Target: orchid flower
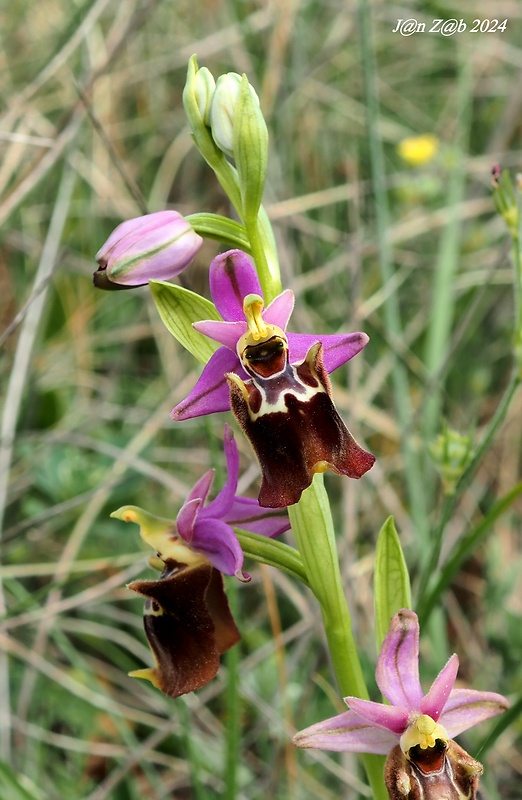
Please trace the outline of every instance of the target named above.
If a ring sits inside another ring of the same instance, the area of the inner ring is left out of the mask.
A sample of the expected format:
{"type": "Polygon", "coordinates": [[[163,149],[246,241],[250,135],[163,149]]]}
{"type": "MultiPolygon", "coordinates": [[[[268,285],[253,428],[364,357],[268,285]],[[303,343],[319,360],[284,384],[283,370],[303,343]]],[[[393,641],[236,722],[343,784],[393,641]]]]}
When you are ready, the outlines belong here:
{"type": "MultiPolygon", "coordinates": [[[[243,304],[244,298],[250,295],[263,295],[256,271],[249,256],[240,250],[231,250],[217,256],[210,265],[209,277],[212,300],[224,321],[203,321],[194,323],[193,327],[199,332],[218,342],[222,345],[215,353],[203,370],[194,388],[187,397],[172,410],[172,417],[176,420],[184,420],[213,413],[230,410],[229,390],[224,375],[232,371],[245,380],[250,377],[244,370],[236,350],[238,341],[248,330],[243,304]]],[[[303,359],[312,345],[321,340],[324,351],[324,365],[329,374],[359,353],[369,341],[369,337],[363,332],[329,335],[299,334],[287,332],[286,328],[294,306],[294,296],[292,290],[285,290],[272,301],[263,311],[263,320],[284,330],[288,341],[290,362],[295,363],[303,359]]]]}
{"type": "Polygon", "coordinates": [[[260,285],[254,267],[248,256],[240,250],[233,250],[216,257],[210,267],[211,296],[224,320],[195,322],[193,328],[223,345],[211,357],[192,393],[171,412],[174,419],[181,420],[231,408],[252,445],[262,468],[263,478],[259,501],[263,507],[281,507],[296,503],[304,489],[311,484],[314,473],[330,469],[353,478],[360,478],[374,463],[374,456],[361,448],[348,431],[333,404],[328,374],[357,354],[369,340],[365,333],[322,335],[286,333],[286,327],[295,302],[291,290],[283,291],[265,310],[260,285]]]}
{"type": "Polygon", "coordinates": [[[94,284],[97,288],[108,289],[128,288],[146,284],[149,279],[171,279],[185,269],[194,258],[202,243],[202,239],[194,230],[188,221],[176,211],[167,210],[149,214],[128,220],[118,225],[98,252],[96,258],[99,266],[93,277],[94,284]]]}
{"type": "Polygon", "coordinates": [[[427,694],[423,694],[419,678],[419,626],[416,614],[404,608],[394,616],[378,657],[376,679],[379,688],[390,705],[352,697],[344,698],[350,710],[306,728],[295,735],[294,742],[298,747],[375,754],[388,754],[385,776],[390,798],[409,798],[413,800],[474,798],[482,766],[452,741],[453,737],[481,722],[506,710],[510,704],[499,694],[455,687],[459,661],[456,654],[452,655],[431,686],[427,694]]]}
{"type": "Polygon", "coordinates": [[[158,517],[134,506],[125,506],[110,515],[124,521],[138,523],[143,540],[154,549],[157,557],[150,562],[162,571],[159,580],[136,580],[127,587],[146,598],[144,618],[145,631],[155,659],[155,668],[134,671],[131,676],[147,679],[167,694],[176,697],[202,687],[215,676],[219,667],[219,656],[237,642],[240,636],[230,611],[224,590],[222,574],[233,575],[247,583],[251,578],[242,572],[243,553],[232,527],[235,523],[250,531],[271,537],[278,535],[290,527],[286,516],[261,509],[255,499],[236,496],[239,465],[238,451],[231,431],[225,426],[225,449],[228,471],[227,481],[215,499],[205,505],[212,481],[214,471],[209,471],[196,483],[178,514],[176,521],[158,517]]]}

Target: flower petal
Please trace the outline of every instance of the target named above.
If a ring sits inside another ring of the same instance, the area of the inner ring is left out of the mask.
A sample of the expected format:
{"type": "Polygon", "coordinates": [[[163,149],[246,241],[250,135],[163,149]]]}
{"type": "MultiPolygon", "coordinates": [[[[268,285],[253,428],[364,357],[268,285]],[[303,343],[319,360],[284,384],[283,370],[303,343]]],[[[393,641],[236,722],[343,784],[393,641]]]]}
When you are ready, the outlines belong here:
{"type": "Polygon", "coordinates": [[[260,283],[252,261],[247,254],[240,250],[234,249],[219,255],[211,262],[209,273],[209,280],[211,295],[217,309],[225,321],[244,321],[243,300],[248,294],[262,294],[260,283]]]}
{"type": "Polygon", "coordinates": [[[223,346],[215,352],[204,368],[196,384],[188,396],[175,407],[171,413],[171,417],[176,420],[183,420],[217,412],[226,411],[230,409],[229,393],[224,374],[230,371],[235,371],[246,376],[239,362],[237,355],[223,346]]]}
{"type": "Polygon", "coordinates": [[[272,538],[277,536],[290,529],[290,523],[287,514],[261,507],[256,499],[243,497],[236,497],[232,506],[223,520],[233,526],[244,528],[245,530],[272,538]]]}
{"type": "Polygon", "coordinates": [[[193,540],[195,523],[203,501],[199,498],[195,498],[185,502],[179,512],[176,521],[176,527],[179,534],[183,539],[186,542],[190,544],[193,540]]]}
{"type": "Polygon", "coordinates": [[[304,489],[311,484],[315,472],[323,472],[329,468],[339,474],[358,479],[374,464],[375,457],[359,446],[344,424],[335,407],[329,393],[329,380],[322,364],[320,342],[310,349],[304,362],[295,366],[287,364],[283,370],[260,380],[260,389],[255,380],[245,383],[233,373],[227,375],[231,396],[232,411],[253,447],[263,472],[263,479],[259,497],[260,506],[278,508],[297,503],[304,489]]]}
{"type": "Polygon", "coordinates": [[[215,471],[211,469],[200,478],[196,483],[189,493],[186,499],[185,503],[198,498],[204,503],[207,497],[214,478],[215,471]]]}
{"type": "Polygon", "coordinates": [[[403,609],[392,617],[388,632],[384,640],[378,659],[376,673],[376,679],[380,690],[392,705],[403,707],[411,711],[418,710],[423,696],[419,678],[418,662],[419,652],[419,627],[417,615],[408,609],[403,609]]]}
{"type": "Polygon", "coordinates": [[[449,696],[453,689],[458,670],[459,664],[458,656],[453,654],[434,681],[429,691],[423,698],[420,704],[420,711],[437,721],[442,713],[449,696]]]}
{"type": "Polygon", "coordinates": [[[226,347],[236,353],[236,346],[240,337],[244,334],[247,329],[247,325],[245,321],[226,322],[222,321],[205,320],[193,323],[194,329],[200,333],[218,342],[226,347]]]}
{"type": "Polygon", "coordinates": [[[187,234],[182,234],[175,237],[165,243],[163,253],[151,249],[150,255],[144,254],[138,245],[129,246],[122,254],[120,260],[114,266],[110,264],[108,270],[109,281],[129,286],[138,286],[146,284],[149,279],[162,280],[170,280],[179,274],[191,263],[200,247],[202,240],[198,235],[191,231],[187,234]]]}
{"type": "Polygon", "coordinates": [[[201,245],[202,239],[193,229],[189,222],[175,211],[164,211],[150,214],[127,221],[118,226],[97,254],[96,258],[102,271],[106,270],[106,274],[110,281],[129,286],[143,285],[150,279],[169,279],[178,274],[191,262],[201,245]]]}
{"type": "Polygon", "coordinates": [[[224,447],[227,466],[227,478],[226,482],[214,500],[207,505],[201,512],[201,520],[208,520],[211,518],[222,519],[228,512],[232,506],[237,489],[239,470],[239,457],[237,445],[234,439],[233,433],[228,425],[225,425],[224,440],[224,447]]]}
{"type": "Polygon", "coordinates": [[[297,747],[330,750],[328,751],[386,754],[397,744],[397,737],[389,731],[375,726],[367,722],[354,712],[348,711],[308,727],[296,734],[293,738],[293,742],[297,747]]]}
{"type": "Polygon", "coordinates": [[[267,306],[262,315],[265,322],[275,325],[285,330],[294,307],[295,298],[292,290],[285,290],[279,295],[267,306]]]}
{"type": "Polygon", "coordinates": [[[154,230],[161,230],[163,226],[168,225],[177,224],[182,216],[176,211],[165,210],[144,215],[140,217],[127,220],[117,226],[97,253],[95,257],[97,262],[102,262],[107,260],[114,247],[126,237],[130,235],[140,237],[154,230]]]}
{"type": "Polygon", "coordinates": [[[248,576],[243,576],[242,570],[244,555],[236,536],[230,525],[218,519],[202,520],[198,518],[195,527],[194,535],[191,545],[194,550],[204,555],[219,572],[230,576],[235,575],[240,579],[249,580],[248,576]]]}
{"type": "Polygon", "coordinates": [[[295,363],[304,359],[310,347],[319,340],[323,346],[324,356],[324,366],[329,374],[355,356],[365,347],[369,340],[367,334],[360,332],[345,334],[321,335],[299,334],[288,332],[287,336],[289,344],[290,362],[295,363]]]}
{"type": "Polygon", "coordinates": [[[451,738],[489,718],[505,711],[509,708],[509,703],[506,698],[497,693],[480,691],[468,689],[453,689],[439,721],[445,728],[451,738]]]}
{"type": "Polygon", "coordinates": [[[389,706],[384,704],[352,697],[343,698],[351,710],[371,724],[388,730],[399,737],[407,727],[409,714],[407,709],[395,706],[389,706]]]}

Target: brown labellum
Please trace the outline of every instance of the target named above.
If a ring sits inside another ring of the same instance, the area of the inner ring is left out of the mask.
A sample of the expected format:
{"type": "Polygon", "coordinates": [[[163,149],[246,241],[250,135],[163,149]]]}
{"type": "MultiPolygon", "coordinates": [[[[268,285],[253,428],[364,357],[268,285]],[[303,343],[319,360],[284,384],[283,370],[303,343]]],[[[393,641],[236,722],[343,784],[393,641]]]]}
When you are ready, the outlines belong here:
{"type": "Polygon", "coordinates": [[[173,697],[177,697],[203,687],[215,677],[219,667],[220,655],[239,641],[240,636],[230,611],[224,590],[222,574],[209,563],[201,563],[195,566],[188,566],[168,559],[162,577],[156,581],[135,581],[127,587],[147,598],[144,617],[145,631],[155,659],[154,669],[137,671],[134,676],[148,679],[163,692],[173,697]]]}
{"type": "Polygon", "coordinates": [[[287,359],[288,352],[280,338],[276,336],[260,345],[247,347],[242,355],[243,366],[253,379],[245,382],[232,372],[227,375],[232,410],[245,434],[249,438],[260,464],[263,476],[259,499],[260,505],[267,507],[284,507],[298,502],[303,490],[311,484],[314,473],[329,470],[353,478],[360,478],[375,462],[374,456],[359,446],[340,417],[330,396],[330,382],[322,360],[322,345],[318,342],[311,347],[302,363],[291,365],[287,359]]]}

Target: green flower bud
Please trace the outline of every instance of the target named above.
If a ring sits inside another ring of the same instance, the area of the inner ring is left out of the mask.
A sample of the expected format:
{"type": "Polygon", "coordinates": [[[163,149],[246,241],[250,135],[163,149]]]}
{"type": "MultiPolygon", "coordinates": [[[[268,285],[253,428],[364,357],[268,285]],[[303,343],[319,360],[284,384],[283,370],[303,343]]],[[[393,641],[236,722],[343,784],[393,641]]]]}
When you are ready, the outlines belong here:
{"type": "MultiPolygon", "coordinates": [[[[210,124],[214,141],[221,151],[230,157],[234,157],[234,133],[235,115],[242,83],[242,78],[238,73],[231,72],[218,76],[210,110],[210,124]]],[[[252,86],[248,84],[251,95],[259,107],[259,98],[252,86]]]]}
{"type": "Polygon", "coordinates": [[[191,88],[193,92],[203,121],[206,126],[210,126],[210,111],[212,100],[216,86],[215,80],[211,72],[206,67],[202,67],[196,73],[193,79],[191,88]]]}

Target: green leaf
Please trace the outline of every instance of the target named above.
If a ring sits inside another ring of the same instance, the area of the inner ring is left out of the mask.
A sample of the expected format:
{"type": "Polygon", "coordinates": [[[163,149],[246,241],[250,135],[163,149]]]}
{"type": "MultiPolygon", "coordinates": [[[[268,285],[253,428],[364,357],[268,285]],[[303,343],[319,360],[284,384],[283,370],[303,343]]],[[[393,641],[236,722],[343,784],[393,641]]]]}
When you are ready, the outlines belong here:
{"type": "Polygon", "coordinates": [[[250,244],[248,236],[243,225],[236,221],[220,215],[205,212],[191,214],[185,217],[199,235],[222,242],[229,247],[241,249],[249,254],[250,251],[250,244]]]}
{"type": "Polygon", "coordinates": [[[184,288],[164,281],[150,280],[149,284],[153,298],[163,323],[172,335],[197,359],[202,363],[206,364],[219,345],[196,331],[192,326],[193,322],[204,320],[221,320],[214,304],[199,295],[184,288]]]}
{"type": "Polygon", "coordinates": [[[411,593],[409,576],[393,517],[390,516],[385,522],[378,536],[376,552],[374,583],[376,636],[377,649],[379,650],[388,630],[391,618],[396,612],[403,608],[411,608],[411,593]]]}

